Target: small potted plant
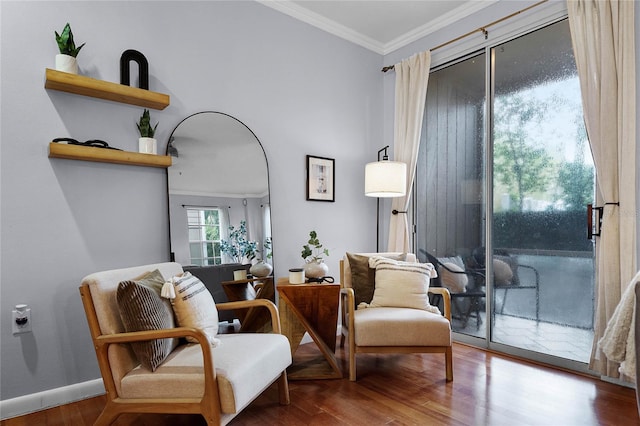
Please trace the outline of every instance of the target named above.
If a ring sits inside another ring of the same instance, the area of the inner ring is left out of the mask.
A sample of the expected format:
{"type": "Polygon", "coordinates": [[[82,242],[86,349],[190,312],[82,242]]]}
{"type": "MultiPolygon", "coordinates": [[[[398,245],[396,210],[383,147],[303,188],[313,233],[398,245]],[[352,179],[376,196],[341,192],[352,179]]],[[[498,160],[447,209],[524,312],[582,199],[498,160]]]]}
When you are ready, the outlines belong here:
{"type": "Polygon", "coordinates": [[[138,123],[136,123],[140,135],[139,142],[139,152],[142,153],[153,154],[157,154],[157,142],[154,137],[156,129],[159,123],[152,127],[151,124],[150,114],[148,109],[145,109],[138,123]]]}
{"type": "Polygon", "coordinates": [[[309,240],[303,247],[301,255],[305,262],[304,268],[306,277],[313,278],[318,278],[326,276],[328,272],[328,266],[325,264],[322,256],[329,256],[329,250],[323,247],[318,238],[316,231],[311,230],[309,234],[309,240]]]}
{"type": "Polygon", "coordinates": [[[56,70],[74,74],[78,74],[77,55],[81,49],[86,43],[76,47],[74,40],[72,31],[69,23],[67,23],[64,28],[61,34],[55,31],[55,37],[60,53],[56,55],[55,62],[56,66],[56,70]]]}

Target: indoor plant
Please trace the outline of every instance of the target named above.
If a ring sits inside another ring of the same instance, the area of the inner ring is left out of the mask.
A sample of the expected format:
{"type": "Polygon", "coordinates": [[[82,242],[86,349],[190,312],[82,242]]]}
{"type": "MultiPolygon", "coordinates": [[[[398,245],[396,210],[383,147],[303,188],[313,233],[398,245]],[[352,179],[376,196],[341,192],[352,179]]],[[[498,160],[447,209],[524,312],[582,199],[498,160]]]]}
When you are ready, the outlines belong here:
{"type": "Polygon", "coordinates": [[[72,31],[69,23],[67,23],[64,28],[61,34],[55,31],[55,37],[60,53],[56,55],[56,70],[76,74],[78,73],[77,56],[81,49],[86,43],[76,47],[74,40],[72,31]]]}
{"type": "Polygon", "coordinates": [[[140,119],[139,123],[136,123],[140,135],[139,142],[139,152],[143,153],[152,154],[157,154],[157,143],[154,137],[156,129],[159,123],[152,127],[151,124],[150,114],[148,109],[145,109],[140,119]]]}
{"type": "Polygon", "coordinates": [[[227,255],[233,263],[240,263],[252,261],[256,257],[257,249],[257,242],[247,240],[247,234],[246,221],[242,220],[239,227],[235,228],[232,224],[228,227],[229,233],[229,239],[221,241],[221,252],[227,255]]]}
{"type": "Polygon", "coordinates": [[[303,247],[301,255],[305,262],[304,268],[306,277],[313,278],[319,278],[325,276],[328,272],[328,266],[325,264],[322,256],[329,256],[329,250],[323,247],[318,238],[316,231],[312,230],[309,234],[309,240],[303,247]]]}

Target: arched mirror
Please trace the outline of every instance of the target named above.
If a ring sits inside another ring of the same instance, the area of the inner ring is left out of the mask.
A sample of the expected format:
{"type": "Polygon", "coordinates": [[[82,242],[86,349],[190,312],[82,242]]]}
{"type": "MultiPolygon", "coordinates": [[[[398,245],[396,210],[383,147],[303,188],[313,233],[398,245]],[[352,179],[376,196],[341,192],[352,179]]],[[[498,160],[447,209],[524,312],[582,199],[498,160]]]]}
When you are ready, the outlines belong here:
{"type": "Polygon", "coordinates": [[[168,185],[171,258],[184,266],[203,267],[233,263],[249,264],[248,258],[235,257],[224,251],[224,242],[230,240],[229,227],[233,226],[236,231],[242,226],[246,228],[246,238],[254,243],[257,249],[256,258],[268,260],[269,251],[271,232],[268,167],[265,152],[258,138],[243,122],[227,114],[208,111],[194,114],[181,121],[172,132],[167,148],[167,155],[173,155],[173,164],[168,169],[168,185]]]}

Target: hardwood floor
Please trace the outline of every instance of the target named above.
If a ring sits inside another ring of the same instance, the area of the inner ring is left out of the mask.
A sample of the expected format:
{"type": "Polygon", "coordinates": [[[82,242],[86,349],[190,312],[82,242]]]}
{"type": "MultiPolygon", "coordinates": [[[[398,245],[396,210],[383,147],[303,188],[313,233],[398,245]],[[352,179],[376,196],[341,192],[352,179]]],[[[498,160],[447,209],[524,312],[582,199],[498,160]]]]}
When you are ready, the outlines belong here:
{"type": "MultiPolygon", "coordinates": [[[[446,383],[444,373],[444,359],[441,355],[419,354],[400,355],[358,354],[358,381],[354,383],[345,379],[305,381],[290,381],[291,406],[279,406],[276,389],[270,388],[234,419],[230,424],[235,426],[264,425],[507,425],[583,426],[592,425],[620,426],[640,424],[636,407],[634,390],[580,375],[530,363],[460,344],[454,344],[454,382],[446,383]]],[[[105,397],[97,397],[0,422],[0,426],[46,425],[51,426],[91,425],[102,409],[105,397]]],[[[113,425],[160,426],[205,425],[201,416],[173,415],[121,415],[113,425]]],[[[301,346],[302,354],[308,356],[318,349],[312,344],[301,346]]],[[[345,352],[337,348],[337,358],[346,372],[345,352]]]]}

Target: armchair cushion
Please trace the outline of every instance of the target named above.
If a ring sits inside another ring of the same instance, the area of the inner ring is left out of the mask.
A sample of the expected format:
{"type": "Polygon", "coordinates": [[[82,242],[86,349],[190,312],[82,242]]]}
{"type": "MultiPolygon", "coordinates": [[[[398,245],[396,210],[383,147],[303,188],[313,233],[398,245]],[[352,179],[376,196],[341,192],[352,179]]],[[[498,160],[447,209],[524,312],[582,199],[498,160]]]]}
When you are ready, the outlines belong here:
{"type": "Polygon", "coordinates": [[[382,308],[360,309],[354,312],[355,318],[355,343],[359,346],[451,346],[451,330],[449,321],[445,317],[424,310],[380,307],[382,308]]]}
{"type": "Polygon", "coordinates": [[[418,309],[424,310],[434,313],[440,313],[438,308],[430,305],[428,297],[429,279],[437,276],[434,266],[429,263],[421,263],[397,261],[382,257],[371,257],[368,264],[376,269],[374,296],[369,307],[394,307],[418,309]]]}
{"type": "MultiPolygon", "coordinates": [[[[286,337],[279,334],[259,333],[220,334],[221,345],[213,349],[213,354],[222,413],[236,413],[249,404],[253,397],[270,384],[276,376],[291,363],[290,345],[286,337]],[[260,348],[260,356],[256,356],[256,348],[260,348]]],[[[122,380],[121,398],[171,398],[178,394],[182,398],[198,398],[204,395],[204,383],[202,351],[198,344],[180,345],[154,373],[138,367],[129,372],[122,380]]]]}
{"type": "MultiPolygon", "coordinates": [[[[176,297],[170,300],[179,326],[202,329],[208,337],[212,344],[217,344],[218,342],[215,338],[218,331],[218,312],[213,298],[210,292],[200,280],[189,272],[186,272],[172,277],[171,281],[174,287],[176,297]]],[[[188,342],[197,343],[196,339],[192,337],[187,337],[188,342]]]]}
{"type": "MultiPolygon", "coordinates": [[[[369,260],[370,256],[360,254],[346,253],[350,267],[351,273],[351,286],[354,292],[355,306],[357,306],[361,303],[371,303],[374,294],[375,284],[375,268],[369,267],[369,260]]],[[[405,261],[406,259],[406,254],[394,255],[383,256],[391,259],[405,261]]]]}
{"type": "MultiPolygon", "coordinates": [[[[172,307],[168,301],[161,298],[159,293],[165,280],[158,269],[143,275],[135,280],[119,282],[116,297],[121,319],[127,332],[166,329],[174,328],[175,324],[172,307]]],[[[174,338],[165,338],[131,343],[131,347],[142,366],[147,369],[154,371],[178,345],[180,339],[174,338]]]]}

